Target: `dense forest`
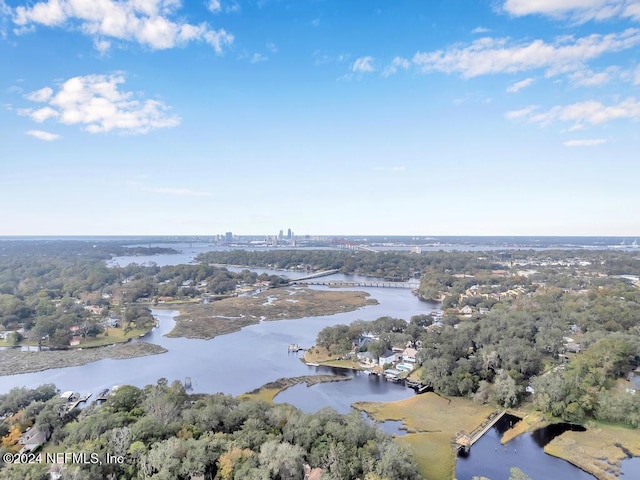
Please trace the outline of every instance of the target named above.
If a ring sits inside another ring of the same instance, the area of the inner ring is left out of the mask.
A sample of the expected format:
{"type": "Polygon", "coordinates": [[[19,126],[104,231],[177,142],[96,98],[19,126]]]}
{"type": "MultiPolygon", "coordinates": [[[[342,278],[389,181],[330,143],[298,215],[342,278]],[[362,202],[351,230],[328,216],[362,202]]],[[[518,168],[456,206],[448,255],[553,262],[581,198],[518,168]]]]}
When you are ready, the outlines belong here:
{"type": "Polygon", "coordinates": [[[155,323],[146,305],[157,303],[159,299],[184,300],[199,298],[207,294],[230,294],[240,285],[250,285],[260,281],[272,286],[287,284],[286,280],[279,276],[259,275],[248,270],[238,273],[203,264],[158,267],[153,265],[108,266],[106,261],[116,254],[172,253],[171,249],[134,247],[130,253],[128,248],[106,244],[91,245],[85,242],[35,243],[24,242],[14,245],[10,242],[0,246],[5,253],[0,258],[0,331],[12,331],[11,342],[17,345],[24,341],[53,348],[68,347],[74,334],[87,338],[101,334],[108,328],[107,317],[117,318],[118,324],[126,329],[143,329],[155,323]]]}
{"type": "MultiPolygon", "coordinates": [[[[157,384],[144,387],[123,386],[116,390],[104,404],[64,413],[62,401],[53,385],[45,385],[35,390],[15,389],[0,397],[0,439],[0,455],[14,450],[19,432],[31,427],[46,433],[50,441],[41,457],[46,459],[46,452],[92,452],[99,460],[80,465],[59,465],[62,480],[134,479],[138,478],[175,480],[196,478],[224,480],[303,480],[306,471],[324,479],[411,480],[420,478],[408,452],[356,412],[343,416],[328,408],[308,415],[288,405],[274,405],[263,401],[247,399],[241,400],[225,395],[188,395],[179,381],[169,384],[161,378],[157,384]],[[120,463],[107,463],[106,453],[125,459],[120,463]]],[[[52,464],[10,465],[0,463],[0,477],[7,480],[45,480],[52,464]]]]}

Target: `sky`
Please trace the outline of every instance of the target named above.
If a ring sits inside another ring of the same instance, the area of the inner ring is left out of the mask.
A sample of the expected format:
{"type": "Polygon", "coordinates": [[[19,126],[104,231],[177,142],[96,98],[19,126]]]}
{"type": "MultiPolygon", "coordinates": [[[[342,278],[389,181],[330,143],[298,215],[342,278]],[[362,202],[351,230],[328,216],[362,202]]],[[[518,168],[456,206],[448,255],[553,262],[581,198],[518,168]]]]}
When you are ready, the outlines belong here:
{"type": "Polygon", "coordinates": [[[640,0],[99,0],[0,0],[0,235],[157,235],[274,234],[290,228],[298,235],[564,235],[640,236],[640,0]]]}

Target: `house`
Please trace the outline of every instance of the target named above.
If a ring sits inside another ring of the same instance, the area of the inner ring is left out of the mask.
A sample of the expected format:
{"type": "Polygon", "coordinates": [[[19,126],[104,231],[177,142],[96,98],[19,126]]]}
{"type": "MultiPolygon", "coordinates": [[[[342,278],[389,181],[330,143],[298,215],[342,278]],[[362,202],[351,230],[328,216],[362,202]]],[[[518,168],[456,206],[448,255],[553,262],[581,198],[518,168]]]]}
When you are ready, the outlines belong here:
{"type": "Polygon", "coordinates": [[[460,313],[465,316],[471,316],[473,312],[473,308],[471,306],[467,305],[466,305],[460,309],[460,313]]]}
{"type": "Polygon", "coordinates": [[[565,349],[567,352],[576,353],[580,353],[581,351],[581,345],[576,343],[568,343],[564,345],[565,349]]]}
{"type": "Polygon", "coordinates": [[[406,348],[402,353],[402,358],[403,362],[414,363],[416,362],[416,358],[417,350],[414,348],[406,348]]]}
{"type": "Polygon", "coordinates": [[[20,451],[20,453],[26,453],[31,452],[36,450],[43,444],[47,442],[49,438],[47,433],[42,431],[36,426],[34,426],[26,431],[20,438],[19,443],[24,446],[20,451]]]}
{"type": "Polygon", "coordinates": [[[380,366],[384,366],[386,364],[394,363],[397,359],[397,354],[392,351],[388,350],[382,354],[379,358],[378,363],[380,366]]]}
{"type": "Polygon", "coordinates": [[[357,353],[357,358],[359,362],[364,364],[367,365],[375,365],[377,359],[375,355],[370,352],[361,352],[357,353]]]}

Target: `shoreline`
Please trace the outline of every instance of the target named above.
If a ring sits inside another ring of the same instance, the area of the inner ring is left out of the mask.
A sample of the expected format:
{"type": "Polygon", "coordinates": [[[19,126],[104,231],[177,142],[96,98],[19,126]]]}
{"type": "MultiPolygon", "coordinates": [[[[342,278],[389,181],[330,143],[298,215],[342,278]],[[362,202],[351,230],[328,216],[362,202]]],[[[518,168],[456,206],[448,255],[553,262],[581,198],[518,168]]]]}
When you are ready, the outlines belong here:
{"type": "MultiPolygon", "coordinates": [[[[640,456],[640,431],[621,425],[611,425],[590,421],[585,424],[586,431],[567,431],[557,436],[546,445],[543,450],[546,454],[567,462],[600,480],[614,480],[620,476],[623,460],[640,456]]],[[[506,431],[502,436],[501,443],[505,444],[519,436],[556,423],[568,423],[561,419],[551,418],[538,412],[529,412],[512,428],[506,431]]]]}
{"type": "Polygon", "coordinates": [[[139,341],[141,342],[129,342],[85,349],[65,350],[52,350],[35,352],[31,351],[7,350],[0,350],[0,377],[4,376],[17,375],[40,372],[52,369],[74,367],[106,359],[119,360],[166,353],[168,350],[158,345],[139,341]]]}
{"type": "Polygon", "coordinates": [[[321,375],[309,375],[294,377],[284,377],[265,384],[258,388],[239,396],[242,399],[259,399],[273,403],[276,396],[289,388],[302,383],[306,383],[307,387],[322,383],[345,381],[350,381],[353,377],[342,375],[321,375]]]}
{"type": "Polygon", "coordinates": [[[236,332],[247,326],[267,321],[290,320],[333,315],[357,310],[363,307],[379,304],[377,300],[371,297],[369,293],[360,291],[324,291],[297,286],[270,289],[253,296],[233,297],[206,304],[173,304],[169,306],[154,306],[154,308],[175,310],[179,311],[174,328],[165,336],[173,338],[178,337],[209,340],[217,336],[236,332]]]}

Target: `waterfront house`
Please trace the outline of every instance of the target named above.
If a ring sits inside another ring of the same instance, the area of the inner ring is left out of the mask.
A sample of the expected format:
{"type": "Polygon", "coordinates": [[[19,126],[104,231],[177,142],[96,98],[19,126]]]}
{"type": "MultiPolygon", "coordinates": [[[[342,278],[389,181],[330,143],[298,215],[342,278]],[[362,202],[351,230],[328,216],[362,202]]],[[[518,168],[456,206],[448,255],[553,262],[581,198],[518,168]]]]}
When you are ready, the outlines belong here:
{"type": "Polygon", "coordinates": [[[402,358],[403,362],[415,363],[416,361],[417,350],[413,348],[406,348],[402,353],[402,358]]]}
{"type": "Polygon", "coordinates": [[[20,451],[20,453],[28,453],[37,450],[40,446],[48,441],[48,433],[41,431],[37,426],[33,426],[35,427],[29,428],[19,439],[19,443],[24,446],[20,451]]]}
{"type": "Polygon", "coordinates": [[[380,366],[384,366],[386,364],[391,364],[397,361],[397,354],[392,351],[388,350],[382,354],[379,358],[378,363],[380,366]]]}
{"type": "Polygon", "coordinates": [[[367,365],[375,365],[377,359],[373,353],[365,351],[367,352],[361,352],[357,353],[357,358],[360,363],[367,365]]]}

